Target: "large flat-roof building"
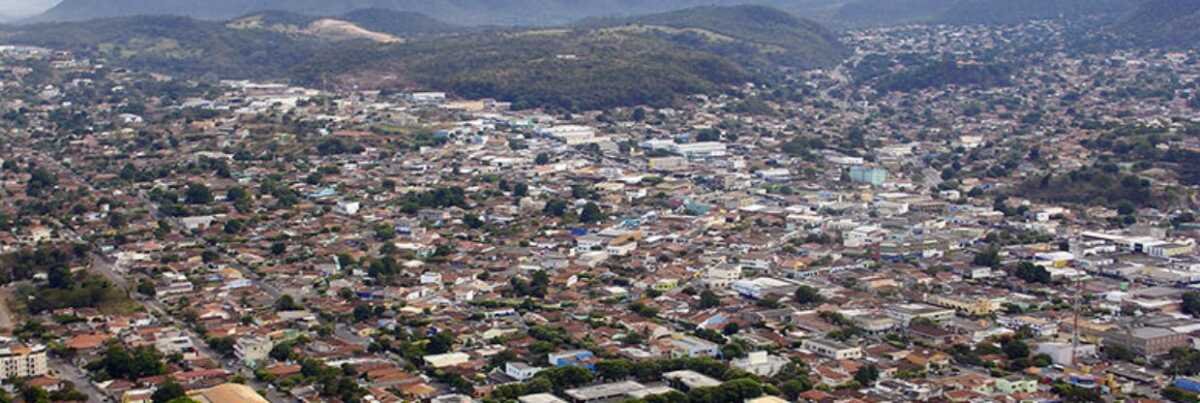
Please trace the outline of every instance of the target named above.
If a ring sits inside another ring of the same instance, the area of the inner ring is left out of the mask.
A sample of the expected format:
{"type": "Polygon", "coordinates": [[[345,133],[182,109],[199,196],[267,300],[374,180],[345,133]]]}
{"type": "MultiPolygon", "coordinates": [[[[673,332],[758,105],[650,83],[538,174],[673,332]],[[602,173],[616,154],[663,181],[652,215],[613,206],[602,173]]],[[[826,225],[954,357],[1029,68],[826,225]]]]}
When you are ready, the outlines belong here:
{"type": "Polygon", "coordinates": [[[631,381],[623,381],[596,385],[565,390],[564,392],[574,403],[596,402],[620,397],[639,390],[645,389],[645,386],[639,383],[631,381]]]}

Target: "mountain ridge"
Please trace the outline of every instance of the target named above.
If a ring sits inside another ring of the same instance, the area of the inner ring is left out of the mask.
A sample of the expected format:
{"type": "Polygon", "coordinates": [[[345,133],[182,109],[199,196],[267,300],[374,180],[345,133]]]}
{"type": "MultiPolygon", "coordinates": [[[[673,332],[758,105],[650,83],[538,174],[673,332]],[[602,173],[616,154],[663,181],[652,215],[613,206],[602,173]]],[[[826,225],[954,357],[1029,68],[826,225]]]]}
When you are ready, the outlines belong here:
{"type": "MultiPolygon", "coordinates": [[[[251,15],[240,20],[214,21],[172,16],[141,16],[27,25],[0,32],[0,41],[70,50],[107,64],[181,76],[288,80],[298,84],[325,87],[443,90],[473,98],[494,98],[513,102],[518,107],[551,107],[568,110],[591,110],[616,106],[649,105],[664,106],[685,95],[717,92],[742,83],[770,79],[779,66],[801,68],[833,66],[849,53],[833,33],[816,24],[775,9],[735,6],[722,8],[706,7],[642,17],[640,21],[680,28],[643,30],[626,22],[601,26],[568,25],[550,28],[467,28],[381,40],[368,28],[347,22],[333,35],[308,29],[315,20],[338,21],[336,17],[312,17],[280,12],[251,15]],[[266,18],[255,22],[247,25],[245,18],[266,18]]],[[[364,24],[377,23],[376,34],[392,20],[384,16],[375,21],[358,16],[364,24]]],[[[434,23],[433,32],[447,27],[434,23]]]]}

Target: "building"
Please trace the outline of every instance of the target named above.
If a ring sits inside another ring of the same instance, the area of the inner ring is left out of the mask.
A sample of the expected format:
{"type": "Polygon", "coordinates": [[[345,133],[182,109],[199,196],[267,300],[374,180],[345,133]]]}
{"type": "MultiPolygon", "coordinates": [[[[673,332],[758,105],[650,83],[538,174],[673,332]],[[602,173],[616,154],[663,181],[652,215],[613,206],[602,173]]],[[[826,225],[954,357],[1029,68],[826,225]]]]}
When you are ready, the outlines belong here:
{"type": "Polygon", "coordinates": [[[777,279],[765,277],[734,281],[731,286],[734,291],[745,297],[756,299],[762,299],[771,295],[790,295],[798,288],[797,284],[777,279]]]}
{"type": "Polygon", "coordinates": [[[1189,335],[1175,332],[1168,329],[1155,327],[1141,327],[1132,329],[1113,329],[1103,334],[1103,342],[1105,346],[1117,346],[1127,348],[1142,356],[1160,356],[1168,353],[1171,349],[1190,346],[1190,339],[1189,335]]]}
{"type": "Polygon", "coordinates": [[[730,362],[732,367],[745,371],[752,374],[764,377],[769,377],[773,376],[783,369],[790,361],[783,357],[772,355],[765,351],[750,352],[747,357],[734,359],[730,362]]]}
{"type": "Polygon", "coordinates": [[[639,390],[645,389],[645,386],[639,383],[630,381],[619,382],[602,384],[565,390],[564,392],[570,399],[573,403],[580,403],[604,401],[621,397],[639,390]]]}
{"type": "Polygon", "coordinates": [[[1073,365],[1072,358],[1080,359],[1097,356],[1097,349],[1095,345],[1087,344],[1080,344],[1076,350],[1072,343],[1058,342],[1047,342],[1038,344],[1036,351],[1037,354],[1045,354],[1050,357],[1053,363],[1060,365],[1069,366],[1073,365]]]}
{"type": "Polygon", "coordinates": [[[700,388],[721,386],[722,382],[697,372],[689,370],[680,370],[662,374],[663,379],[667,381],[669,385],[684,391],[700,388]]]}
{"type": "Polygon", "coordinates": [[[670,150],[690,160],[701,160],[705,159],[723,157],[727,155],[727,148],[725,144],[720,142],[696,142],[698,143],[678,144],[671,144],[670,150]]]}
{"type": "Polygon", "coordinates": [[[681,157],[672,156],[670,157],[656,157],[648,159],[648,169],[652,171],[665,172],[672,172],[684,170],[688,168],[687,160],[681,157]]]}
{"type": "Polygon", "coordinates": [[[579,125],[563,125],[539,129],[535,132],[539,135],[551,138],[565,143],[571,146],[598,142],[599,139],[595,137],[595,129],[591,127],[579,125]]]}
{"type": "Polygon", "coordinates": [[[47,362],[46,347],[42,345],[27,346],[19,344],[10,344],[0,347],[0,375],[3,379],[18,378],[25,378],[46,375],[48,371],[47,362]]]}
{"type": "Polygon", "coordinates": [[[1190,254],[1194,252],[1195,248],[1195,244],[1173,243],[1162,243],[1160,244],[1149,245],[1146,250],[1147,254],[1154,257],[1165,258],[1170,258],[1178,256],[1190,254]]]}
{"type": "Polygon", "coordinates": [[[434,368],[443,368],[457,366],[465,363],[469,361],[470,357],[468,354],[459,352],[424,356],[423,359],[427,364],[434,368]]]}
{"type": "Polygon", "coordinates": [[[227,383],[205,389],[201,389],[188,392],[188,398],[201,403],[268,403],[268,400],[259,395],[254,389],[248,386],[234,383],[227,383]]]}
{"type": "Polygon", "coordinates": [[[907,327],[913,319],[925,319],[934,322],[940,322],[954,318],[955,314],[955,310],[917,303],[910,304],[892,305],[887,306],[884,311],[885,315],[897,320],[903,327],[907,327]]]}
{"type": "Polygon", "coordinates": [[[570,403],[549,393],[538,393],[540,394],[534,394],[521,396],[517,399],[521,403],[570,403]]]}
{"type": "Polygon", "coordinates": [[[950,308],[967,315],[976,316],[986,316],[1001,309],[1004,302],[1007,302],[1006,298],[993,298],[985,296],[955,295],[928,295],[925,301],[935,305],[950,308]]]}
{"type": "Polygon", "coordinates": [[[677,358],[687,357],[691,358],[706,357],[720,357],[720,345],[709,341],[692,336],[683,336],[672,340],[671,344],[672,348],[671,353],[672,357],[677,358]]]}
{"type": "Polygon", "coordinates": [[[573,366],[582,366],[590,369],[594,368],[595,356],[591,351],[585,350],[569,350],[548,354],[547,361],[552,365],[556,367],[573,366]]]}
{"type": "Polygon", "coordinates": [[[522,362],[507,362],[505,365],[505,374],[518,381],[525,381],[531,378],[543,369],[542,368],[531,366],[522,362]]]}
{"type": "Polygon", "coordinates": [[[886,182],[888,177],[888,171],[881,168],[870,168],[863,166],[854,166],[849,169],[849,177],[851,181],[859,183],[866,183],[876,186],[880,186],[886,182]]]}
{"type": "Polygon", "coordinates": [[[254,367],[260,362],[267,359],[274,346],[272,340],[266,337],[256,336],[246,336],[238,339],[234,346],[235,356],[240,360],[248,367],[254,367]]]}
{"type": "Polygon", "coordinates": [[[856,227],[853,230],[845,232],[844,236],[843,245],[850,248],[857,248],[877,244],[883,242],[888,233],[879,226],[872,225],[856,227]]]}
{"type": "Polygon", "coordinates": [[[863,354],[861,348],[853,346],[849,346],[833,340],[823,339],[809,339],[803,341],[802,348],[818,355],[829,358],[838,360],[849,359],[857,359],[862,358],[863,354]]]}

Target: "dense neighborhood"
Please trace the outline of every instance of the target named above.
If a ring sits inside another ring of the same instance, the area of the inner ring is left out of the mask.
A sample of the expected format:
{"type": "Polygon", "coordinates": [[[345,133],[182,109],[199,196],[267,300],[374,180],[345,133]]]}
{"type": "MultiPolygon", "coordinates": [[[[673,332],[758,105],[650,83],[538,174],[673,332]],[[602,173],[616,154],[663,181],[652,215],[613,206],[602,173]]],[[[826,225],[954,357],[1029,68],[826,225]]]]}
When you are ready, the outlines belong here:
{"type": "Polygon", "coordinates": [[[629,107],[581,113],[515,108],[508,102],[435,92],[330,91],[269,82],[188,79],[113,67],[57,49],[0,45],[0,329],[0,370],[8,398],[24,401],[196,402],[903,402],[1196,401],[1200,388],[1200,256],[1197,252],[1200,164],[1200,52],[1154,50],[1082,53],[1062,45],[1071,27],[1041,21],[1001,27],[918,25],[848,31],[844,39],[856,53],[839,68],[794,72],[779,84],[744,84],[719,95],[692,95],[673,108],[629,107]],[[921,74],[958,78],[935,86],[921,74]]]}

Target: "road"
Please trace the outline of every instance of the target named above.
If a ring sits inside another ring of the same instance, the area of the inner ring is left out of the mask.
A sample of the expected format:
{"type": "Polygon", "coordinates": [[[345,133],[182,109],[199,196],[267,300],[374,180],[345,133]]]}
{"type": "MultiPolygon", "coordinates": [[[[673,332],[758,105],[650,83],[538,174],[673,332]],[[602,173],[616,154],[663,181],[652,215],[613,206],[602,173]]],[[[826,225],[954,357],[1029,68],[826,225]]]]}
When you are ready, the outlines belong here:
{"type": "Polygon", "coordinates": [[[54,358],[49,360],[49,365],[52,371],[55,372],[59,379],[67,381],[73,384],[76,390],[83,393],[89,397],[89,402],[110,402],[101,391],[94,386],[83,372],[72,363],[69,363],[60,358],[54,358]]]}

